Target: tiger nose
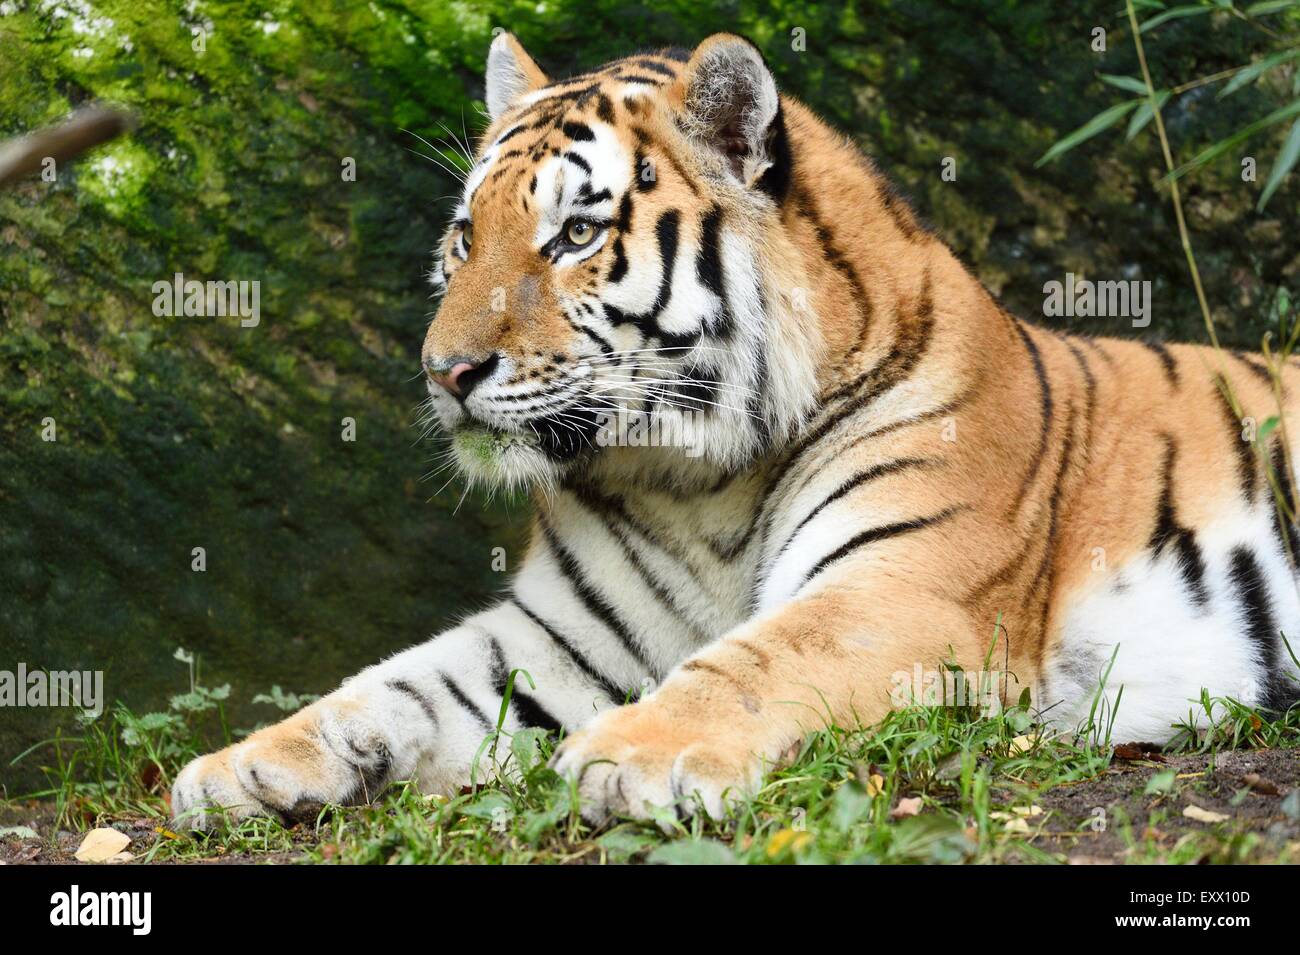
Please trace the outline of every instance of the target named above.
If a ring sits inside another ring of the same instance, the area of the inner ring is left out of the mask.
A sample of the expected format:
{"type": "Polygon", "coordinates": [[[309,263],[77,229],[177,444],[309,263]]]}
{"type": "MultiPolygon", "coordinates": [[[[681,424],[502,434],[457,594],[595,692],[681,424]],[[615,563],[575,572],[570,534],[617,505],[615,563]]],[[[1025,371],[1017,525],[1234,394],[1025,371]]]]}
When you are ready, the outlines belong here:
{"type": "Polygon", "coordinates": [[[448,392],[462,401],[466,399],[475,386],[492,374],[500,360],[496,354],[479,363],[454,358],[451,362],[441,365],[447,369],[441,372],[439,363],[429,360],[425,364],[430,378],[448,392]]]}

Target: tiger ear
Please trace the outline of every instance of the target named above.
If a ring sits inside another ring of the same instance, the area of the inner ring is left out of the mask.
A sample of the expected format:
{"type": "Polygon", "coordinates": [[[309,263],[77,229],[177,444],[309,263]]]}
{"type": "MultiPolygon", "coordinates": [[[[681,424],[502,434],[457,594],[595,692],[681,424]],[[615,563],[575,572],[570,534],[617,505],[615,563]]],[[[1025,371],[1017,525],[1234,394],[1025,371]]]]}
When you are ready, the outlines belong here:
{"type": "Polygon", "coordinates": [[[502,32],[495,37],[489,49],[485,81],[485,99],[490,119],[493,123],[524,95],[548,84],[548,78],[527,53],[517,39],[509,32],[502,32]]]}
{"type": "Polygon", "coordinates": [[[775,181],[788,174],[788,152],[778,91],[772,75],[756,47],[744,38],[729,34],[715,34],[700,43],[683,70],[683,113],[687,132],[701,144],[722,154],[732,175],[744,186],[755,186],[771,193],[775,181]]]}

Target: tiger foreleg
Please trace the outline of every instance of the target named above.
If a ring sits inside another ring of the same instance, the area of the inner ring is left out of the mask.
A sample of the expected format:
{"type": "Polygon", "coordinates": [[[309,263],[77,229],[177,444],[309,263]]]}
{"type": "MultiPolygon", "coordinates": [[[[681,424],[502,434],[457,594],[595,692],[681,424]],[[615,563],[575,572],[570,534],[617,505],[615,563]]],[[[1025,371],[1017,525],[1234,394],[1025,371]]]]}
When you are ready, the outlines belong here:
{"type": "Polygon", "coordinates": [[[875,723],[899,700],[890,691],[897,674],[913,672],[916,663],[931,669],[954,657],[962,661],[982,660],[982,649],[972,621],[963,609],[931,594],[881,593],[837,587],[798,599],[740,627],[682,663],[656,691],[632,705],[605,712],[564,742],[553,758],[558,773],[577,780],[584,818],[599,823],[612,814],[652,818],[665,806],[680,817],[702,810],[716,819],[725,815],[729,803],[754,794],[765,772],[809,733],[833,724],[845,727],[875,723]]]}
{"type": "Polygon", "coordinates": [[[178,776],[172,790],[172,812],[179,825],[205,829],[216,822],[258,815],[293,820],[313,817],[322,806],[372,802],[391,781],[414,779],[425,792],[450,792],[493,771],[485,759],[473,766],[486,738],[496,731],[504,689],[517,668],[525,668],[537,689],[518,673],[503,728],[506,732],[533,725],[570,729],[583,724],[600,709],[622,701],[616,690],[604,684],[516,604],[511,601],[475,616],[462,625],[357,674],[335,691],[280,722],[218,752],[193,760],[178,776]]]}

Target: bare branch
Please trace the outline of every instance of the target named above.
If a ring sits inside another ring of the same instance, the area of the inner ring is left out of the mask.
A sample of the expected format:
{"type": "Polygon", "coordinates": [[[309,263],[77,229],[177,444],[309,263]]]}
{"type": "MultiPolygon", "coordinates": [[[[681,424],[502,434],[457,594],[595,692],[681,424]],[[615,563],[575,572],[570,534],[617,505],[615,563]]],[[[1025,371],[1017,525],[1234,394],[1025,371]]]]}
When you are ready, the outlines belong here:
{"type": "Polygon", "coordinates": [[[117,136],[134,126],[132,116],[122,111],[100,106],[89,106],[76,111],[63,123],[16,138],[0,144],[0,187],[38,170],[46,158],[52,158],[59,164],[73,159],[82,153],[117,136]]]}

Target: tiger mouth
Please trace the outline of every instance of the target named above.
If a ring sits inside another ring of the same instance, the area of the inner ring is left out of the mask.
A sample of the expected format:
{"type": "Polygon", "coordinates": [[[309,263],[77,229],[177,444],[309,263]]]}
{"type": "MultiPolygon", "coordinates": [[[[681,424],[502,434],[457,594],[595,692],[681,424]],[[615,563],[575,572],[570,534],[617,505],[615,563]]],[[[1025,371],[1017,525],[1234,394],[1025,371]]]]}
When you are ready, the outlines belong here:
{"type": "Polygon", "coordinates": [[[460,450],[486,463],[494,461],[512,451],[521,450],[539,451],[558,461],[566,461],[574,458],[585,450],[594,450],[596,446],[594,438],[598,425],[594,416],[568,411],[563,419],[540,418],[527,423],[520,431],[510,431],[472,419],[465,421],[456,427],[453,439],[460,450]]]}
{"type": "Polygon", "coordinates": [[[541,442],[537,435],[526,433],[513,433],[495,427],[473,422],[456,427],[453,434],[453,440],[460,449],[475,457],[486,460],[492,460],[516,447],[537,448],[541,442]]]}

